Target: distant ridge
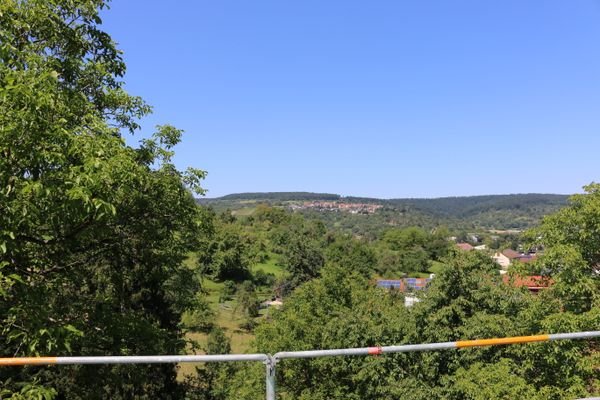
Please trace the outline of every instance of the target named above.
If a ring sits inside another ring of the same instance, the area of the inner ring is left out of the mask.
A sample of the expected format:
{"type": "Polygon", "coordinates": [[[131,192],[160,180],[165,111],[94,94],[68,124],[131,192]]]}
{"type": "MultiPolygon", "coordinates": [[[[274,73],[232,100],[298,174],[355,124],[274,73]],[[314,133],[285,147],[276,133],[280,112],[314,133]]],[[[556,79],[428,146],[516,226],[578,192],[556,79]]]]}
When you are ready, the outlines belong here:
{"type": "Polygon", "coordinates": [[[546,207],[555,208],[559,208],[566,205],[568,201],[569,195],[551,194],[542,194],[531,193],[527,194],[487,195],[456,197],[447,197],[427,199],[389,199],[386,203],[397,206],[408,206],[418,210],[434,214],[440,216],[449,216],[459,218],[463,218],[484,212],[504,210],[525,210],[546,207]]]}
{"type": "Polygon", "coordinates": [[[228,210],[251,214],[258,203],[265,203],[277,206],[296,205],[303,212],[310,213],[332,225],[339,224],[354,232],[360,230],[357,224],[366,226],[370,224],[373,229],[382,229],[390,224],[432,227],[442,224],[457,228],[471,229],[477,227],[492,229],[526,229],[536,225],[544,216],[552,213],[568,204],[569,195],[531,193],[523,194],[487,195],[432,198],[412,198],[380,199],[349,196],[345,197],[337,194],[304,192],[252,192],[232,194],[217,198],[208,198],[198,199],[198,203],[209,206],[218,211],[228,210]],[[337,201],[349,203],[377,204],[383,206],[369,217],[360,217],[360,221],[354,220],[350,214],[340,213],[323,213],[301,204],[308,201],[337,201]]]}
{"type": "Polygon", "coordinates": [[[227,200],[267,200],[276,201],[321,200],[341,200],[355,202],[384,202],[394,204],[428,205],[439,204],[444,204],[451,207],[465,202],[472,203],[494,203],[501,201],[504,203],[511,203],[515,201],[538,202],[546,204],[551,204],[556,203],[565,204],[570,195],[558,194],[530,193],[463,196],[454,196],[427,198],[397,198],[385,199],[368,197],[348,196],[343,196],[338,194],[309,192],[241,192],[213,198],[203,198],[197,199],[201,202],[207,202],[227,200]]]}

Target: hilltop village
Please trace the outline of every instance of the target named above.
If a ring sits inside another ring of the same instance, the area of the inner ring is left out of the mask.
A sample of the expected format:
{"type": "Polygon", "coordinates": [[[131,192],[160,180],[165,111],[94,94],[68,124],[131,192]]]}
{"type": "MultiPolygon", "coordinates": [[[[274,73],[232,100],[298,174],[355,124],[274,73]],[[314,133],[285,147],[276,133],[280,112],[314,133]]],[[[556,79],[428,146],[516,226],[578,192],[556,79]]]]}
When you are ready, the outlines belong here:
{"type": "Polygon", "coordinates": [[[290,204],[289,209],[294,211],[303,210],[327,211],[334,212],[347,212],[351,214],[372,214],[383,207],[382,205],[370,203],[359,203],[339,201],[308,201],[299,205],[295,204],[290,204]]]}

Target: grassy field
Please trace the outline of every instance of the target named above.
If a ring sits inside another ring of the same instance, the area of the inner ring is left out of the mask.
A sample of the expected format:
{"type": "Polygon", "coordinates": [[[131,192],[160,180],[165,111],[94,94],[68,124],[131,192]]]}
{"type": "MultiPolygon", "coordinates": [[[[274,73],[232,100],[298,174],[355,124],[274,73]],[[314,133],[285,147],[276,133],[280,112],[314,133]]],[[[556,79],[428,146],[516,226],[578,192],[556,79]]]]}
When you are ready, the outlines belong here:
{"type": "Polygon", "coordinates": [[[276,278],[281,277],[284,273],[284,269],[278,264],[277,255],[271,254],[269,258],[266,262],[257,264],[253,266],[253,271],[261,270],[266,273],[270,273],[274,274],[276,278]]]}
{"type": "MultiPolygon", "coordinates": [[[[231,340],[232,353],[245,353],[250,349],[254,335],[250,332],[241,329],[240,326],[246,319],[241,309],[238,309],[235,296],[230,300],[219,304],[220,295],[225,284],[206,279],[203,282],[203,286],[207,293],[206,298],[216,315],[215,324],[225,330],[225,335],[231,340]]],[[[253,271],[261,270],[267,273],[273,273],[276,277],[280,277],[285,273],[280,265],[278,265],[276,257],[273,255],[264,263],[257,264],[252,267],[253,271]]],[[[199,332],[189,332],[186,336],[187,339],[193,341],[201,347],[205,347],[207,343],[208,334],[199,332]]],[[[179,364],[179,377],[193,373],[195,368],[193,364],[179,364]]],[[[267,290],[257,290],[258,297],[261,301],[270,299],[272,292],[267,290]]],[[[263,318],[267,310],[260,310],[260,316],[257,318],[263,318]]],[[[194,260],[192,255],[188,261],[188,265],[193,265],[194,260]]],[[[195,354],[202,354],[202,351],[197,350],[195,354]]]]}
{"type": "Polygon", "coordinates": [[[437,274],[440,272],[444,265],[443,263],[436,261],[432,261],[432,264],[428,271],[431,273],[437,274]]]}

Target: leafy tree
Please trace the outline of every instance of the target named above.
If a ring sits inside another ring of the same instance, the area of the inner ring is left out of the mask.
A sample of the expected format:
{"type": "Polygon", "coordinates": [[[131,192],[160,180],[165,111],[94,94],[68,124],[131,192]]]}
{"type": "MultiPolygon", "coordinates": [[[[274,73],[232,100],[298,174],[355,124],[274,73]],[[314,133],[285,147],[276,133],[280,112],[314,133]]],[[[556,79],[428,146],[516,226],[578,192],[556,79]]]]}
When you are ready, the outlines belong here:
{"type": "Polygon", "coordinates": [[[450,248],[450,244],[449,237],[451,236],[450,232],[446,226],[440,226],[433,230],[426,242],[424,244],[424,248],[433,260],[440,260],[444,258],[448,253],[450,248]]]}
{"type": "MultiPolygon", "coordinates": [[[[452,341],[457,340],[535,334],[550,332],[588,330],[600,323],[600,311],[596,309],[578,315],[562,311],[560,302],[549,292],[534,296],[526,290],[503,282],[493,262],[480,252],[455,252],[451,253],[429,289],[421,295],[421,301],[409,309],[404,308],[402,296],[369,286],[363,278],[338,266],[325,266],[320,277],[300,286],[286,301],[282,310],[273,314],[272,319],[256,328],[256,351],[273,353],[279,351],[452,341]]],[[[283,398],[314,399],[457,399],[508,398],[531,395],[533,399],[569,399],[595,393],[597,382],[594,372],[596,356],[589,344],[582,341],[558,342],[447,351],[397,354],[371,358],[365,357],[326,358],[311,360],[284,360],[279,366],[278,388],[283,398]]],[[[255,368],[238,371],[231,396],[242,399],[258,398],[263,378],[255,368]]]]}
{"type": "Polygon", "coordinates": [[[267,273],[262,270],[258,269],[260,270],[255,271],[253,275],[253,282],[258,286],[267,287],[271,287],[275,284],[276,278],[274,274],[272,273],[267,273]]]}
{"type": "Polygon", "coordinates": [[[220,299],[219,297],[219,302],[222,303],[231,299],[231,297],[235,294],[236,290],[236,285],[234,281],[228,280],[223,282],[223,286],[221,292],[220,299]]]}
{"type": "MultiPolygon", "coordinates": [[[[257,351],[273,353],[278,351],[368,346],[374,346],[388,342],[400,343],[406,331],[402,322],[408,315],[402,305],[402,298],[389,296],[384,291],[368,286],[365,278],[357,273],[338,266],[323,267],[322,276],[301,286],[288,297],[282,310],[272,314],[272,322],[259,325],[256,331],[257,351]]],[[[402,370],[397,358],[351,358],[326,358],[314,360],[290,360],[279,363],[278,388],[282,398],[299,399],[363,399],[378,398],[387,389],[381,385],[380,376],[389,369],[402,370]]],[[[259,398],[264,391],[264,377],[259,374],[258,367],[241,369],[233,385],[232,398],[251,399],[259,398]]]]}
{"type": "Polygon", "coordinates": [[[248,317],[253,318],[258,316],[259,303],[255,287],[251,281],[245,281],[241,284],[240,284],[237,290],[237,301],[238,305],[246,315],[248,317]]]}
{"type": "Polygon", "coordinates": [[[525,377],[521,376],[519,367],[515,363],[508,359],[503,359],[496,363],[492,364],[475,363],[468,368],[460,368],[457,372],[452,381],[448,383],[445,395],[447,399],[468,400],[509,399],[528,399],[532,400],[539,399],[546,399],[543,394],[540,394],[535,386],[529,383],[525,377]]]}
{"type": "MultiPolygon", "coordinates": [[[[103,0],[45,1],[1,0],[0,5],[0,321],[0,353],[20,356],[47,354],[63,355],[144,354],[178,353],[185,347],[179,325],[182,312],[189,308],[199,285],[195,272],[183,266],[183,260],[204,232],[205,225],[188,188],[201,192],[202,171],[178,172],[171,162],[173,147],[180,141],[181,131],[169,126],[158,127],[156,134],[135,149],[125,145],[120,133],[139,129],[137,120],[151,110],[141,99],[125,93],[121,79],[126,67],[111,37],[100,29],[99,10],[106,8],[103,0]]],[[[4,397],[11,392],[29,396],[58,395],[62,398],[173,398],[181,394],[173,365],[148,366],[119,366],[1,369],[0,379],[4,397]]]]}
{"type": "Polygon", "coordinates": [[[416,227],[411,227],[403,229],[389,229],[383,236],[383,241],[386,242],[391,250],[400,251],[417,247],[422,247],[427,243],[428,239],[427,232],[420,228],[416,227]]]}
{"type": "Polygon", "coordinates": [[[225,280],[242,281],[250,276],[249,244],[247,238],[243,234],[237,224],[218,224],[216,228],[214,236],[210,239],[206,246],[206,250],[201,253],[198,259],[202,273],[216,280],[225,280]]]}
{"type": "Polygon", "coordinates": [[[529,232],[527,237],[533,245],[548,247],[562,245],[574,247],[581,255],[587,266],[587,273],[591,275],[598,270],[600,263],[600,184],[593,183],[584,187],[586,193],[574,195],[570,199],[570,205],[551,215],[544,218],[540,227],[529,232]]]}
{"type": "Polygon", "coordinates": [[[289,213],[286,213],[284,209],[272,207],[268,206],[264,204],[259,204],[254,212],[253,217],[256,221],[270,224],[271,225],[281,225],[289,221],[291,217],[289,213]]]}
{"type": "Polygon", "coordinates": [[[214,327],[215,319],[215,313],[210,306],[206,299],[204,294],[201,293],[197,294],[194,302],[190,305],[190,309],[183,313],[182,318],[182,323],[185,328],[193,331],[208,332],[214,327]]]}
{"type": "MultiPolygon", "coordinates": [[[[207,363],[196,368],[195,375],[186,377],[186,399],[193,400],[223,400],[227,399],[230,377],[234,375],[239,366],[233,363],[207,363]]],[[[225,335],[224,331],[220,328],[214,328],[208,336],[207,345],[205,349],[206,354],[227,354],[231,353],[231,346],[230,341],[225,335]]]]}
{"type": "Polygon", "coordinates": [[[326,249],[325,253],[325,257],[328,263],[332,263],[340,266],[350,271],[355,271],[366,277],[370,277],[374,271],[377,261],[375,253],[371,247],[366,243],[357,240],[347,236],[337,236],[334,240],[326,249]]]}
{"type": "Polygon", "coordinates": [[[317,242],[303,237],[295,236],[286,244],[283,256],[283,264],[289,275],[289,281],[292,288],[310,280],[318,276],[325,260],[323,255],[322,250],[317,242]]]}
{"type": "Polygon", "coordinates": [[[429,270],[432,260],[439,260],[447,254],[450,247],[448,240],[448,231],[444,228],[437,229],[431,234],[420,228],[416,227],[411,227],[403,229],[391,229],[385,232],[382,237],[377,246],[379,255],[379,264],[378,269],[381,274],[388,275],[393,275],[399,272],[406,273],[424,272],[429,270]]]}

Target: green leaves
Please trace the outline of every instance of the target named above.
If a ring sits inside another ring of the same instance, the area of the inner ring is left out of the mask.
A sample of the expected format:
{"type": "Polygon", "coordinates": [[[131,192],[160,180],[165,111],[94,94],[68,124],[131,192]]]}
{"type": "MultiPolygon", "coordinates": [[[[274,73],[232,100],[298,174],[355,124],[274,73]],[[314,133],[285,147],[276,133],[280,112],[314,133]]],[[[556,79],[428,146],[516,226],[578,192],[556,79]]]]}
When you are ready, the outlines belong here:
{"type": "Polygon", "coordinates": [[[377,247],[379,258],[378,272],[385,276],[397,276],[403,274],[411,274],[428,271],[433,260],[440,260],[447,254],[450,248],[450,243],[447,238],[449,235],[446,229],[439,229],[431,233],[416,227],[409,227],[404,229],[390,229],[385,232],[377,243],[377,247]]]}
{"type": "Polygon", "coordinates": [[[548,397],[540,397],[537,387],[529,383],[526,377],[520,375],[518,365],[509,359],[501,359],[499,362],[491,364],[475,363],[468,368],[460,368],[455,375],[447,385],[446,398],[451,399],[485,400],[492,399],[529,399],[533,400],[537,399],[542,400],[548,397]]]}
{"type": "Polygon", "coordinates": [[[37,382],[24,384],[18,392],[13,392],[8,389],[0,389],[0,395],[4,400],[4,398],[12,400],[51,400],[55,398],[58,394],[56,390],[52,388],[47,388],[40,385],[39,381],[35,381],[37,382]]]}
{"type": "Polygon", "coordinates": [[[194,193],[198,195],[204,195],[207,191],[201,187],[201,182],[207,177],[207,172],[196,168],[189,167],[182,176],[182,180],[187,187],[194,193]]]}
{"type": "MultiPolygon", "coordinates": [[[[0,0],[0,199],[0,353],[17,355],[48,354],[103,354],[178,353],[184,346],[179,327],[181,312],[189,307],[198,288],[197,280],[181,263],[207,228],[186,185],[200,193],[203,171],[193,170],[184,176],[170,163],[174,146],[180,141],[182,132],[170,126],[160,127],[153,144],[136,150],[126,146],[120,131],[133,132],[140,128],[137,120],[151,111],[146,103],[122,89],[125,64],[111,37],[100,29],[99,10],[105,6],[104,0],[64,0],[42,1],[0,0]]],[[[100,395],[107,398],[163,397],[178,392],[173,366],[147,367],[105,367],[92,374],[84,368],[1,370],[0,383],[17,396],[27,382],[40,382],[65,398],[88,398],[100,395]]]]}
{"type": "Polygon", "coordinates": [[[239,230],[238,226],[231,224],[221,223],[216,225],[216,231],[214,237],[204,245],[207,247],[199,254],[199,266],[202,273],[217,280],[231,280],[242,281],[250,276],[250,268],[249,239],[239,230]]]}
{"type": "Polygon", "coordinates": [[[593,183],[584,187],[586,194],[573,195],[570,199],[570,206],[556,213],[546,217],[540,227],[528,232],[528,237],[532,243],[549,247],[561,244],[575,246],[581,253],[591,270],[594,266],[600,264],[600,184],[593,183]]]}

